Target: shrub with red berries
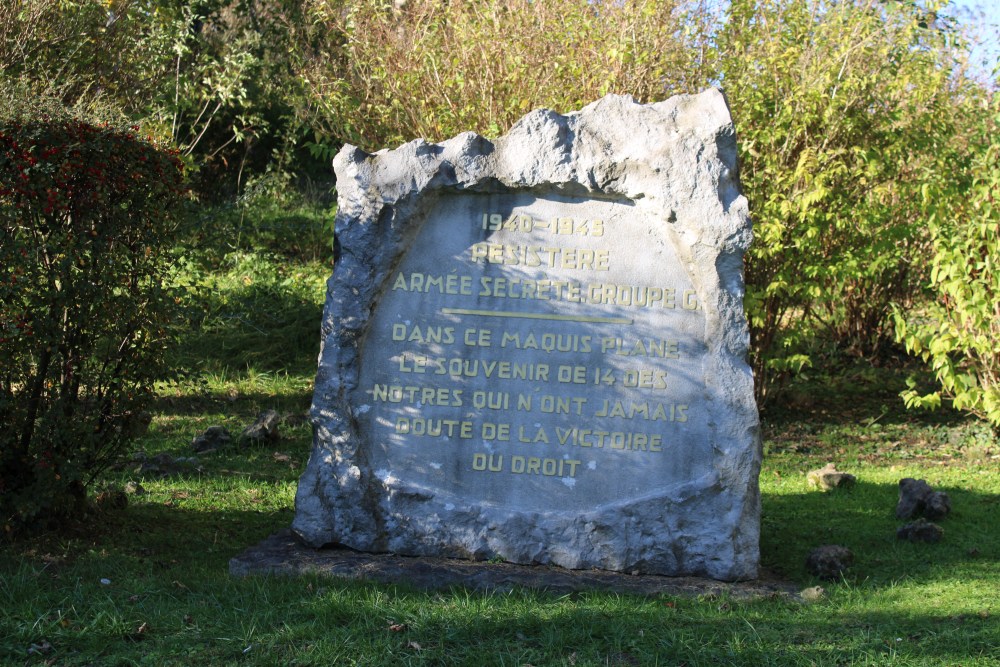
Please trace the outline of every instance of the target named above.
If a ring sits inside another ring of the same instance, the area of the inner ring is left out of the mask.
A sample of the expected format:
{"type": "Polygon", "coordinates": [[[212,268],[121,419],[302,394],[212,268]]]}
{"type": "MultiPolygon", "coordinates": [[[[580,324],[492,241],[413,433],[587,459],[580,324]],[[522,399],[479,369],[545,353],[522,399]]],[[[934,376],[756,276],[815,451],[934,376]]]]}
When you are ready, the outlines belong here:
{"type": "Polygon", "coordinates": [[[67,119],[50,120],[0,119],[0,530],[8,534],[39,522],[68,518],[84,507],[86,486],[126,452],[160,370],[177,297],[169,282],[169,251],[174,247],[178,228],[171,214],[185,195],[182,166],[177,156],[130,130],[67,119]]]}

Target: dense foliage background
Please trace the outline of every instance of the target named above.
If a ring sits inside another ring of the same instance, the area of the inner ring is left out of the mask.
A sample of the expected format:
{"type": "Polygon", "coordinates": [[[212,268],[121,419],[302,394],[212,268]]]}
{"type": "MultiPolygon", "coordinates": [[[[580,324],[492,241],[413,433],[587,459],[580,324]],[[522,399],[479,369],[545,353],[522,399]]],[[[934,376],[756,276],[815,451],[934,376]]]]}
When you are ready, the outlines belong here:
{"type": "MultiPolygon", "coordinates": [[[[607,93],[631,94],[644,103],[718,84],[725,89],[739,133],[742,180],[755,226],[755,242],[746,260],[747,309],[758,398],[762,408],[777,403],[789,377],[810,373],[844,352],[880,364],[905,348],[928,362],[940,387],[915,384],[905,398],[910,406],[933,406],[947,400],[1000,426],[998,306],[997,106],[995,83],[970,75],[968,39],[947,17],[945,0],[628,0],[624,2],[489,0],[17,0],[0,4],[0,118],[18,109],[55,109],[64,121],[126,128],[143,142],[169,148],[184,166],[191,199],[199,204],[184,231],[186,247],[223,244],[231,250],[243,247],[243,212],[248,201],[276,212],[276,224],[296,224],[292,210],[330,206],[333,183],[328,161],[344,142],[375,150],[419,137],[441,140],[467,129],[496,137],[533,107],[569,112],[607,93]]],[[[278,312],[312,313],[297,296],[288,306],[264,246],[228,256],[221,246],[198,260],[264,266],[246,285],[248,295],[270,295],[278,312]]],[[[4,258],[39,252],[40,240],[8,231],[28,226],[9,174],[0,186],[0,208],[9,224],[0,242],[4,258]]],[[[32,156],[47,145],[63,156],[82,141],[41,122],[17,144],[32,156]]],[[[27,377],[41,377],[44,355],[27,347],[11,351],[27,377]]],[[[4,299],[2,321],[15,327],[29,297],[20,292],[4,299]]],[[[76,253],[76,237],[45,237],[53,252],[76,253]]],[[[88,169],[113,162],[102,153],[77,167],[79,179],[96,177],[88,169]]],[[[60,205],[59,193],[30,204],[35,217],[60,205]]],[[[188,322],[195,330],[210,332],[216,314],[207,313],[188,322]]],[[[126,182],[137,198],[150,191],[148,178],[126,182]]],[[[175,268],[191,258],[180,251],[161,258],[175,268]]],[[[7,397],[23,389],[25,380],[12,379],[4,386],[7,397]]],[[[17,405],[23,427],[31,409],[17,405]]],[[[329,234],[329,209],[318,235],[329,234]]],[[[24,159],[8,145],[6,160],[24,159]]]]}

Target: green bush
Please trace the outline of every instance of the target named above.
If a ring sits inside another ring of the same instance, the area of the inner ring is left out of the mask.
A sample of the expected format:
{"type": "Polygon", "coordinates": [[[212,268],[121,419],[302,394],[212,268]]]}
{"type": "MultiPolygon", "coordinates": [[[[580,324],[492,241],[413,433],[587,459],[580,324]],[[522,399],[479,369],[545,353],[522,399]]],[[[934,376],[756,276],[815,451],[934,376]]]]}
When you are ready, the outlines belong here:
{"type": "MultiPolygon", "coordinates": [[[[896,314],[897,336],[909,350],[929,363],[943,392],[953,400],[953,406],[987,419],[995,427],[1000,428],[1000,134],[1000,97],[994,94],[992,116],[985,115],[980,128],[981,151],[972,169],[974,180],[972,187],[957,197],[940,197],[930,187],[925,194],[929,200],[950,202],[930,222],[932,244],[930,283],[933,298],[926,310],[896,314]]],[[[941,392],[922,395],[913,387],[903,394],[908,407],[938,407],[941,403],[941,392]]]]}
{"type": "Polygon", "coordinates": [[[742,185],[749,200],[755,235],[747,260],[747,311],[751,327],[753,365],[761,402],[788,376],[812,364],[817,341],[830,342],[863,355],[875,355],[892,340],[892,303],[908,308],[926,278],[926,220],[932,209],[920,194],[928,179],[947,180],[960,171],[966,156],[960,144],[964,101],[973,98],[953,49],[957,35],[943,20],[931,28],[925,11],[912,3],[877,3],[861,0],[825,4],[794,0],[733,0],[719,39],[720,65],[740,140],[742,185]]]}
{"type": "Polygon", "coordinates": [[[679,92],[697,92],[712,75],[705,59],[711,13],[700,4],[689,0],[643,0],[595,3],[584,0],[485,0],[474,2],[440,2],[436,0],[409,0],[405,3],[327,0],[308,0],[313,21],[335,36],[327,46],[333,49],[325,58],[303,59],[299,72],[313,93],[313,127],[372,151],[420,137],[439,141],[468,130],[497,137],[529,110],[544,107],[563,112],[575,110],[609,93],[627,93],[649,103],[679,92]]]}
{"type": "Polygon", "coordinates": [[[36,121],[9,115],[0,121],[0,429],[0,521],[7,533],[42,520],[66,518],[83,508],[87,485],[122,455],[140,424],[152,382],[160,377],[162,359],[177,295],[167,284],[169,266],[165,253],[173,246],[177,229],[169,214],[184,192],[181,166],[177,157],[126,131],[70,119],[36,121]]]}

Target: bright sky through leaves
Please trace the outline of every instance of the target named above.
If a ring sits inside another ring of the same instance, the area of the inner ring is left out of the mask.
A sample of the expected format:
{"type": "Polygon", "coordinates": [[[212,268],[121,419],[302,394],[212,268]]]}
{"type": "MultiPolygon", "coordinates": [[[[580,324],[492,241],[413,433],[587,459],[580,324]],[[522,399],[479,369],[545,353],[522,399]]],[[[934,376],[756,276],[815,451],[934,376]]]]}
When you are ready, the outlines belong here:
{"type": "Polygon", "coordinates": [[[981,72],[988,77],[993,70],[1000,55],[1000,4],[995,0],[954,0],[945,12],[954,17],[964,26],[970,28],[972,38],[982,41],[972,50],[972,61],[977,71],[981,72]]]}

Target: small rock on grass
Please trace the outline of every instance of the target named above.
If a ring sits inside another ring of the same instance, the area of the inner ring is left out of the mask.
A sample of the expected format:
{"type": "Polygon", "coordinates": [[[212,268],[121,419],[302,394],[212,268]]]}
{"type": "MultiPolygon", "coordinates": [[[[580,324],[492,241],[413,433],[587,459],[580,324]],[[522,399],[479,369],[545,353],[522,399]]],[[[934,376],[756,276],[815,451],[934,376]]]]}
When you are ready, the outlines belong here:
{"type": "Polygon", "coordinates": [[[823,545],[812,550],[809,554],[806,561],[806,568],[812,574],[820,578],[829,580],[839,578],[853,562],[854,557],[852,552],[847,548],[839,545],[823,545]]]}
{"type": "Polygon", "coordinates": [[[48,641],[43,639],[40,643],[32,643],[27,651],[29,655],[38,655],[40,656],[47,655],[52,652],[53,646],[48,641]]]}
{"type": "Polygon", "coordinates": [[[808,588],[801,590],[799,595],[805,602],[817,602],[825,598],[826,594],[825,589],[820,586],[816,586],[808,588]]]}
{"type": "Polygon", "coordinates": [[[897,539],[913,542],[937,543],[942,539],[944,532],[942,528],[936,524],[922,520],[919,520],[900,527],[897,531],[897,539]]]}
{"type": "Polygon", "coordinates": [[[239,440],[242,446],[255,445],[261,445],[276,442],[280,436],[278,430],[281,418],[277,411],[273,410],[267,410],[260,413],[255,422],[246,428],[242,433],[239,440]]]}
{"type": "Polygon", "coordinates": [[[192,448],[197,453],[208,453],[216,451],[229,445],[232,439],[228,430],[224,426],[214,425],[205,430],[203,433],[195,437],[192,442],[192,448]]]}
{"type": "Polygon", "coordinates": [[[829,463],[821,469],[813,470],[807,473],[807,480],[810,486],[826,491],[836,488],[848,488],[853,486],[856,482],[856,477],[848,472],[837,471],[834,463],[829,463]]]}
{"type": "Polygon", "coordinates": [[[949,496],[944,492],[934,492],[926,499],[923,513],[926,518],[932,520],[938,520],[943,518],[949,514],[951,510],[951,502],[949,496]]]}
{"type": "Polygon", "coordinates": [[[932,487],[923,479],[904,478],[899,481],[899,497],[896,510],[896,519],[907,519],[922,515],[928,519],[935,520],[943,518],[950,513],[951,507],[950,499],[946,493],[933,491],[932,487]]]}
{"type": "Polygon", "coordinates": [[[123,489],[126,494],[131,495],[141,495],[146,492],[145,488],[139,483],[134,481],[130,481],[125,484],[123,489]]]}

